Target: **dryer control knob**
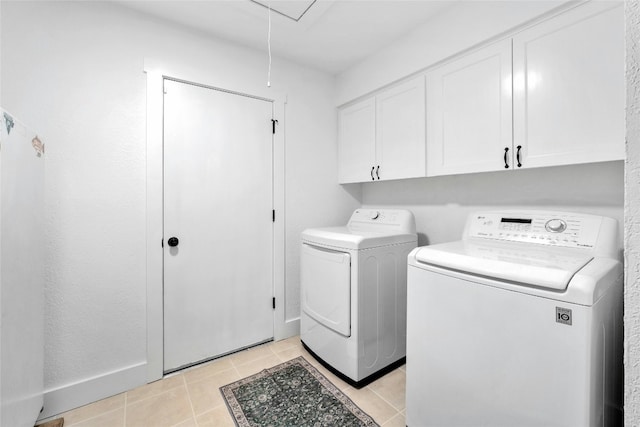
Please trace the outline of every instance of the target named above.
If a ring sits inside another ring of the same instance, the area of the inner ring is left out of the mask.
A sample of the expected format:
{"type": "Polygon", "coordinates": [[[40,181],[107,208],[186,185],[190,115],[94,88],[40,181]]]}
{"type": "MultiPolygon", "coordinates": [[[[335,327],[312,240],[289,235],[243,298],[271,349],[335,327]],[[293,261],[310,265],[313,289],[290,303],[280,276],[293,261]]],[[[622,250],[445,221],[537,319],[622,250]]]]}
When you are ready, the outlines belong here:
{"type": "Polygon", "coordinates": [[[566,222],[560,219],[553,219],[546,222],[545,226],[546,230],[550,232],[558,233],[562,232],[566,229],[567,225],[566,222]]]}
{"type": "Polygon", "coordinates": [[[370,219],[375,220],[379,218],[380,213],[377,211],[372,211],[370,215],[370,219]]]}

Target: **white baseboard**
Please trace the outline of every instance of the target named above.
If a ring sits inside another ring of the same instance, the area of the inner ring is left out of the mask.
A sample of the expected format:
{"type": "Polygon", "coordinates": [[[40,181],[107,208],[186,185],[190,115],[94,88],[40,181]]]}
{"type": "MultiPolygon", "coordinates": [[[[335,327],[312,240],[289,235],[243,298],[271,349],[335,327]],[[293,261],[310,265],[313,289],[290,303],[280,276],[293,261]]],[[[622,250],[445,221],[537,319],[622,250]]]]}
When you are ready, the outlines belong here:
{"type": "Polygon", "coordinates": [[[49,390],[45,390],[44,397],[44,409],[38,419],[44,420],[82,406],[132,389],[145,384],[147,379],[147,363],[143,362],[128,367],[49,390]]]}
{"type": "Polygon", "coordinates": [[[300,318],[286,320],[275,332],[276,332],[274,336],[274,341],[278,341],[284,339],[300,334],[300,318]]]}

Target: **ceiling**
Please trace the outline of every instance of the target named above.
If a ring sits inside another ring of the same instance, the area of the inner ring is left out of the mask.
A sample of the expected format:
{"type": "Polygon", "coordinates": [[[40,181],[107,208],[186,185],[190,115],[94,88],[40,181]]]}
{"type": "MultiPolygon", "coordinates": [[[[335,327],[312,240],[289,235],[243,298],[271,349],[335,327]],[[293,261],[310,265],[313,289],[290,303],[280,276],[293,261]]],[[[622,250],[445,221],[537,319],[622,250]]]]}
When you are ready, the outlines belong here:
{"type": "Polygon", "coordinates": [[[267,39],[269,27],[269,5],[271,9],[271,48],[274,59],[283,58],[334,74],[340,73],[419,26],[445,9],[453,6],[457,0],[246,0],[118,0],[126,7],[220,38],[267,52],[267,39]]]}

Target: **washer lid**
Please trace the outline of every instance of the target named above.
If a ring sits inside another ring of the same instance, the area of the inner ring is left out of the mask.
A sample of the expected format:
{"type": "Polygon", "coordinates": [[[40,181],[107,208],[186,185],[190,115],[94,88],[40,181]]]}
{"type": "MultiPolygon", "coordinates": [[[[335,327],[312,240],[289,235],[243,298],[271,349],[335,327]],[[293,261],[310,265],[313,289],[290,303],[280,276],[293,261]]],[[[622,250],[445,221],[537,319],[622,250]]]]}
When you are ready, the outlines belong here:
{"type": "Polygon", "coordinates": [[[354,230],[350,227],[343,226],[341,227],[334,227],[310,229],[303,231],[302,236],[302,240],[307,243],[343,249],[348,249],[357,250],[389,245],[405,243],[416,242],[418,237],[414,234],[392,234],[381,232],[372,231],[354,230]]]}
{"type": "Polygon", "coordinates": [[[414,255],[417,262],[433,265],[476,275],[527,285],[558,290],[565,290],[573,276],[594,258],[592,254],[586,251],[562,248],[537,247],[530,245],[515,243],[485,242],[479,242],[472,240],[465,240],[420,248],[414,255]]]}

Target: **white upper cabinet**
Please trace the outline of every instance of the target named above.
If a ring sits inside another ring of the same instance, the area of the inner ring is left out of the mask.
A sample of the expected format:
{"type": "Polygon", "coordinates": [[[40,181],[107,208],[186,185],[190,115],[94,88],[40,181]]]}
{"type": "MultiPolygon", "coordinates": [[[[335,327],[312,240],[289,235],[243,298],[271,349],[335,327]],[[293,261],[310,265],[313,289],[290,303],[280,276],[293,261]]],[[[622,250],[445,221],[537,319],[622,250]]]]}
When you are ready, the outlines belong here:
{"type": "Polygon", "coordinates": [[[375,104],[375,98],[370,98],[340,110],[338,119],[339,127],[339,148],[338,152],[339,166],[339,183],[361,182],[372,179],[373,173],[369,174],[375,163],[375,115],[376,111],[375,104]]]}
{"type": "Polygon", "coordinates": [[[427,176],[585,163],[624,159],[624,27],[622,6],[618,3],[594,2],[585,4],[517,33],[512,39],[504,40],[453,60],[427,72],[427,176]]]}
{"type": "Polygon", "coordinates": [[[579,5],[524,29],[507,38],[462,55],[426,71],[425,75],[380,92],[364,101],[339,110],[339,158],[341,183],[469,173],[619,160],[625,157],[625,123],[624,17],[622,2],[594,1],[579,5]]]}
{"type": "Polygon", "coordinates": [[[346,183],[398,179],[425,176],[425,96],[424,75],[388,89],[372,97],[339,110],[339,183],[346,183]]]}
{"type": "Polygon", "coordinates": [[[624,121],[625,95],[624,72],[624,20],[622,6],[604,2],[593,2],[556,17],[517,34],[513,39],[514,101],[514,146],[521,146],[521,167],[533,167],[624,159],[624,121]]]}
{"type": "Polygon", "coordinates": [[[385,180],[425,176],[425,150],[425,89],[424,76],[417,78],[383,92],[376,97],[376,179],[385,180]]]}
{"type": "Polygon", "coordinates": [[[507,162],[511,162],[510,158],[512,149],[511,54],[511,40],[504,40],[445,64],[428,72],[426,76],[427,92],[427,172],[429,176],[487,171],[504,168],[505,150],[507,162]]]}

